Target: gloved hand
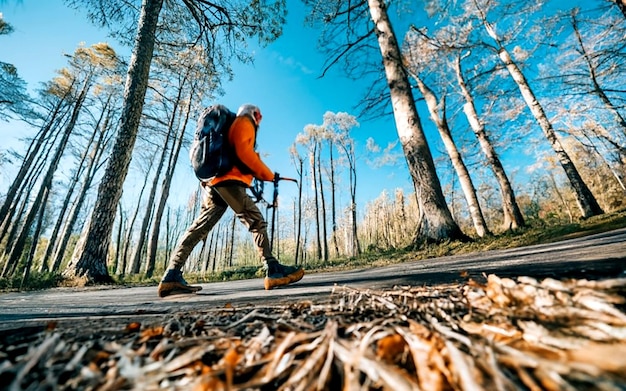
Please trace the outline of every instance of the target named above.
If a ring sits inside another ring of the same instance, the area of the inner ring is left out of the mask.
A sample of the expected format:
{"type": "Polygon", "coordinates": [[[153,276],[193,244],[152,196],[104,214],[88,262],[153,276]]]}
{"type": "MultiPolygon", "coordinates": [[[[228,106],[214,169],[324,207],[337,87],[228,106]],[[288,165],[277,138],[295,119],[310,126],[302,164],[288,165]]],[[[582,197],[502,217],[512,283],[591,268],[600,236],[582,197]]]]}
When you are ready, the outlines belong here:
{"type": "Polygon", "coordinates": [[[280,178],[280,174],[277,172],[275,172],[273,180],[273,183],[276,184],[279,182],[280,178]]]}

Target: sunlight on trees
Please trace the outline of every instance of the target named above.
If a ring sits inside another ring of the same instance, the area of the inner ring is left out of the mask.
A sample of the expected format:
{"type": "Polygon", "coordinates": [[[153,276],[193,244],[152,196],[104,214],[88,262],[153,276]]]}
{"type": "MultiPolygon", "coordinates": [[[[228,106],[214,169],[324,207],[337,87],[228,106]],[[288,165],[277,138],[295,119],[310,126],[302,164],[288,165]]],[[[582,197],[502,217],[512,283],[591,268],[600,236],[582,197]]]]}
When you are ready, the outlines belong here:
{"type": "MultiPolygon", "coordinates": [[[[327,60],[323,72],[336,67],[348,77],[376,79],[363,96],[360,115],[328,112],[315,124],[304,125],[289,151],[298,176],[297,196],[289,200],[281,194],[277,228],[277,255],[286,262],[324,266],[347,258],[406,248],[436,240],[498,235],[527,226],[569,222],[626,207],[626,45],[626,17],[619,1],[604,0],[591,7],[582,2],[547,12],[542,2],[523,3],[506,0],[458,1],[453,8],[445,0],[431,0],[409,7],[406,3],[373,1],[345,2],[308,0],[308,23],[318,31],[327,60]],[[364,165],[392,164],[414,190],[388,189],[374,199],[357,202],[365,178],[364,165]],[[397,140],[380,147],[371,136],[364,145],[357,144],[353,134],[365,119],[383,115],[396,125],[397,140]],[[391,154],[400,142],[403,157],[391,154]]],[[[286,10],[284,1],[216,10],[203,1],[144,1],[151,12],[145,26],[139,23],[140,9],[121,8],[118,1],[66,1],[85,10],[93,21],[109,28],[114,37],[136,48],[129,65],[106,43],[77,47],[65,66],[32,97],[27,96],[17,68],[0,62],[0,120],[19,120],[32,130],[21,150],[0,149],[0,168],[11,167],[15,173],[0,190],[0,270],[2,277],[26,281],[34,273],[63,273],[89,282],[152,277],[162,271],[180,233],[196,215],[201,201],[200,193],[178,194],[177,184],[184,180],[181,167],[188,164],[185,149],[202,103],[220,96],[221,81],[231,76],[231,60],[250,61],[244,42],[252,37],[268,44],[281,34],[286,10]],[[134,43],[137,28],[149,35],[134,43]]],[[[210,279],[258,266],[258,256],[244,229],[228,214],[193,252],[186,268],[210,279]]],[[[11,26],[0,17],[0,39],[11,39],[11,26]]]]}

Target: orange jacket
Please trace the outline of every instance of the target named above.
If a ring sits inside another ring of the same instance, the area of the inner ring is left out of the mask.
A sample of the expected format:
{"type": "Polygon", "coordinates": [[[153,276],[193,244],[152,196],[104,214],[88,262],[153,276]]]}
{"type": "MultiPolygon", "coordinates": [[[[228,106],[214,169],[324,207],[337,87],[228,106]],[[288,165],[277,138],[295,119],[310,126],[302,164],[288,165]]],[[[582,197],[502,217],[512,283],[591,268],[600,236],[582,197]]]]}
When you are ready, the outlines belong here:
{"type": "Polygon", "coordinates": [[[233,180],[242,182],[249,186],[251,185],[253,178],[265,181],[272,181],[274,178],[274,172],[267,167],[255,150],[256,136],[256,127],[251,118],[246,115],[236,117],[229,130],[228,140],[238,161],[231,170],[224,174],[213,178],[208,184],[212,186],[224,181],[233,180]]]}

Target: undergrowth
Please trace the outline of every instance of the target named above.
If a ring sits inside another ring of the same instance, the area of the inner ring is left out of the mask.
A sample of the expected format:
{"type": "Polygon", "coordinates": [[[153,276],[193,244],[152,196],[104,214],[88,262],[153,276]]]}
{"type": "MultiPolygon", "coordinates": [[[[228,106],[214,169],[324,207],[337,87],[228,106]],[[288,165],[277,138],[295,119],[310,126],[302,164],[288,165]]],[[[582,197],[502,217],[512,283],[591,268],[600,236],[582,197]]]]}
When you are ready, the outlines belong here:
{"type": "MultiPolygon", "coordinates": [[[[409,261],[461,254],[465,254],[493,250],[514,248],[537,244],[549,243],[626,227],[626,210],[620,211],[570,223],[554,225],[548,225],[540,221],[530,222],[526,227],[482,238],[475,238],[470,242],[452,241],[402,249],[368,249],[360,257],[335,259],[324,262],[320,260],[303,264],[308,273],[327,271],[349,270],[357,268],[382,266],[409,261]]],[[[41,290],[55,287],[75,285],[59,274],[33,272],[25,282],[21,275],[10,278],[0,278],[0,291],[23,290],[41,290]]],[[[185,279],[191,283],[202,283],[257,278],[262,277],[263,273],[261,267],[246,266],[219,271],[215,273],[185,273],[185,279]]],[[[157,285],[163,271],[158,271],[150,278],[140,275],[129,275],[115,278],[115,284],[122,286],[157,285]]]]}

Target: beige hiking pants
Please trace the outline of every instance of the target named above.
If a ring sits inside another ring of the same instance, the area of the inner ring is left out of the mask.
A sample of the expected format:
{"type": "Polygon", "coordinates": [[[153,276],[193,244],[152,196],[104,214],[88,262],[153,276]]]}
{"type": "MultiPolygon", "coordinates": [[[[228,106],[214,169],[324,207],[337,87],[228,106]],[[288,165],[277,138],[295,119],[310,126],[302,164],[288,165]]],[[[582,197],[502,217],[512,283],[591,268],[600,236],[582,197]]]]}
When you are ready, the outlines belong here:
{"type": "Polygon", "coordinates": [[[229,207],[234,211],[236,215],[252,234],[254,242],[263,260],[273,259],[270,247],[267,231],[267,224],[262,214],[252,199],[246,192],[246,188],[244,184],[237,182],[221,183],[214,187],[204,186],[204,197],[199,216],[191,224],[183,234],[170,257],[168,269],[182,269],[187,259],[194,248],[201,240],[205,239],[210,231],[220,219],[229,207]]]}

